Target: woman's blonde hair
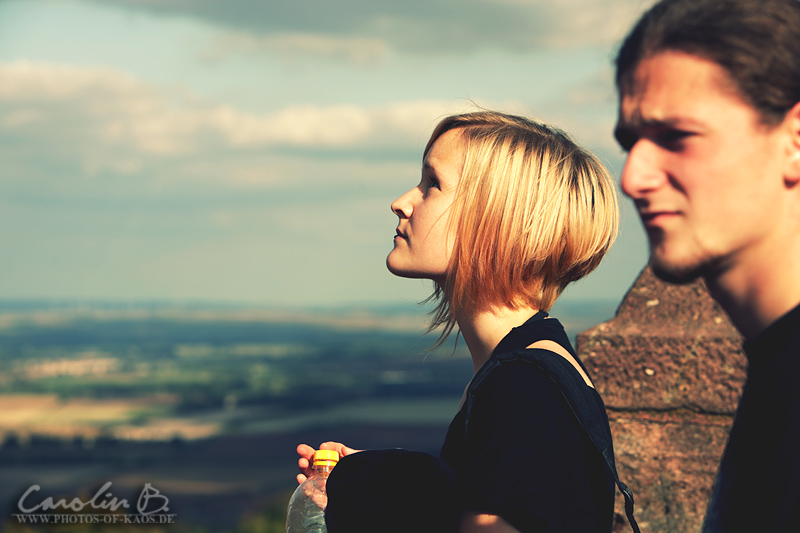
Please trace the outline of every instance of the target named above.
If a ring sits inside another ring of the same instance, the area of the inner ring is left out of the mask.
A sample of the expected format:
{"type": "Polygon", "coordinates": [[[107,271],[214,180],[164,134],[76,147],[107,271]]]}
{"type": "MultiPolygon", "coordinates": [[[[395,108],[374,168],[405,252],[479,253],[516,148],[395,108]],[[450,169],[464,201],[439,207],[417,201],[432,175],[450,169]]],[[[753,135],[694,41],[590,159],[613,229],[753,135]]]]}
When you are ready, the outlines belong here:
{"type": "Polygon", "coordinates": [[[597,157],[577,145],[563,131],[525,118],[491,111],[481,111],[447,117],[437,125],[425,149],[426,155],[437,139],[447,131],[459,129],[465,149],[464,169],[456,190],[448,228],[454,244],[443,287],[438,284],[428,300],[438,303],[432,314],[431,329],[445,325],[436,346],[443,342],[455,327],[454,309],[469,313],[501,306],[516,308],[524,305],[547,311],[568,284],[587,275],[597,266],[616,238],[618,227],[618,206],[616,189],[611,177],[597,157]]]}

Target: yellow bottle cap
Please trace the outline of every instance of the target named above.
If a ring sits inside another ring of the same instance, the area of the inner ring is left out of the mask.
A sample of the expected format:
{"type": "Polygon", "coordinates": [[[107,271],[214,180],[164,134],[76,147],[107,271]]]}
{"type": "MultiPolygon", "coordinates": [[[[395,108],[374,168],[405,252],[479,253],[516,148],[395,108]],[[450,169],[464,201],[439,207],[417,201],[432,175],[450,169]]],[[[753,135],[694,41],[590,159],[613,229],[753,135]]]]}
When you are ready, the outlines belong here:
{"type": "Polygon", "coordinates": [[[313,465],[316,466],[320,465],[325,466],[333,466],[337,463],[339,459],[339,455],[337,451],[331,450],[315,450],[313,457],[313,465]]]}

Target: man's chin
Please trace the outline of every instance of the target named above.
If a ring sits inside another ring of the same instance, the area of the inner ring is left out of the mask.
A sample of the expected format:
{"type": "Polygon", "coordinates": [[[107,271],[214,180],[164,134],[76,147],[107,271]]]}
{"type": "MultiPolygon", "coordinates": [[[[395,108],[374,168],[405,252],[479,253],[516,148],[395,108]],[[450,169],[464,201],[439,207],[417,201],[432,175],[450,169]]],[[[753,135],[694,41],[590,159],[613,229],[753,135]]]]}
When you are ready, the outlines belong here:
{"type": "Polygon", "coordinates": [[[669,264],[665,264],[652,256],[650,260],[650,265],[653,272],[659,279],[672,284],[687,284],[692,282],[703,275],[703,268],[695,266],[688,267],[669,264]]]}

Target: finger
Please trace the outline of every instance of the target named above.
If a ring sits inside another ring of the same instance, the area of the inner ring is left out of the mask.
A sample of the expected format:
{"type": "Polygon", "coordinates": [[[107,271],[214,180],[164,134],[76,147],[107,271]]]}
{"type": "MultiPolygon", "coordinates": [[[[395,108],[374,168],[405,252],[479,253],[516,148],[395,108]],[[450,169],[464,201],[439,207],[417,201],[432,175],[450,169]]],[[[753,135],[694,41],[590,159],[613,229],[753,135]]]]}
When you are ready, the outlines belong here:
{"type": "Polygon", "coordinates": [[[298,474],[296,477],[298,484],[302,484],[307,478],[306,476],[302,474],[298,474]]]}
{"type": "Polygon", "coordinates": [[[296,447],[297,454],[308,459],[312,457],[315,450],[310,446],[306,444],[301,444],[296,447]]]}
{"type": "Polygon", "coordinates": [[[343,444],[338,442],[329,441],[321,444],[320,449],[334,450],[338,452],[341,457],[357,452],[358,450],[353,449],[348,447],[343,444]]]}

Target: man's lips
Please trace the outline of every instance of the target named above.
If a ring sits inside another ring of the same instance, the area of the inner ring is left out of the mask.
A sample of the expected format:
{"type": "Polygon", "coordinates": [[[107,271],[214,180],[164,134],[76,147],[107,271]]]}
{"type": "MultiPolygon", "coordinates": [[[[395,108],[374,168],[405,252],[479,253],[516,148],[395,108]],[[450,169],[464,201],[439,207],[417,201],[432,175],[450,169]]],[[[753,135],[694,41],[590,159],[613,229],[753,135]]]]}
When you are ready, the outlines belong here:
{"type": "Polygon", "coordinates": [[[398,237],[405,239],[407,239],[407,235],[402,232],[398,229],[397,228],[395,238],[398,237]]]}
{"type": "Polygon", "coordinates": [[[639,213],[643,224],[647,226],[653,226],[658,224],[678,215],[679,215],[679,211],[665,210],[640,210],[639,213]]]}

